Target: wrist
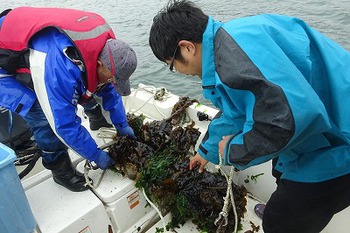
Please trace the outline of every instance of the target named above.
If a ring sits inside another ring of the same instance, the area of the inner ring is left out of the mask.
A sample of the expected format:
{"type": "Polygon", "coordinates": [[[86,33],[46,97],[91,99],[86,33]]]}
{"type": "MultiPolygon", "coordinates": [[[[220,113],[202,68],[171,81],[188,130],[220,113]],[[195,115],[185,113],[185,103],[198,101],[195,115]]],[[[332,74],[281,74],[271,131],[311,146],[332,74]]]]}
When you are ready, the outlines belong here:
{"type": "Polygon", "coordinates": [[[98,161],[102,159],[104,152],[103,150],[98,149],[97,153],[95,154],[93,159],[91,160],[97,163],[98,161]]]}
{"type": "Polygon", "coordinates": [[[127,127],[128,126],[128,122],[127,121],[123,121],[125,122],[119,123],[115,125],[117,129],[121,129],[127,127]]]}

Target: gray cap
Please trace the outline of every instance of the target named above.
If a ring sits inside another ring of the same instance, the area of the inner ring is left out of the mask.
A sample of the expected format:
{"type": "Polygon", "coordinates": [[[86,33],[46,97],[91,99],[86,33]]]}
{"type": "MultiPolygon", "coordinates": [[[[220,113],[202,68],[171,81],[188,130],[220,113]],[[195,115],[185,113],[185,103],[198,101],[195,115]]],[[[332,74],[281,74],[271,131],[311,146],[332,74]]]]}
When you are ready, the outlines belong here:
{"type": "Polygon", "coordinates": [[[115,74],[114,78],[116,91],[117,91],[119,95],[126,96],[131,94],[130,86],[130,82],[129,78],[136,68],[137,64],[137,58],[135,53],[133,49],[126,43],[120,40],[116,39],[109,39],[106,43],[99,56],[99,58],[104,65],[112,72],[114,67],[115,74]],[[111,66],[111,61],[114,61],[114,66],[111,66]]]}

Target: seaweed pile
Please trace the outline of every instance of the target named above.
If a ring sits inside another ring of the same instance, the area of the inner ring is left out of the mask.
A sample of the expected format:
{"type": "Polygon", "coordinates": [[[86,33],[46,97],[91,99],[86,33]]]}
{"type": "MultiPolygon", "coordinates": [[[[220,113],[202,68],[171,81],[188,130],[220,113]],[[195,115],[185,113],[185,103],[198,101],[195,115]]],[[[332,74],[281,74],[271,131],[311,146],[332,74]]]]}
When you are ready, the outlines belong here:
{"type": "MultiPolygon", "coordinates": [[[[198,169],[189,170],[189,158],[195,153],[194,148],[200,135],[199,130],[195,128],[194,122],[188,122],[185,127],[181,125],[186,117],[185,109],[196,100],[191,100],[187,97],[182,97],[174,107],[170,117],[161,121],[144,122],[145,117],[143,115],[137,116],[132,114],[128,114],[128,120],[130,125],[134,130],[138,140],[132,140],[126,137],[116,136],[114,144],[108,148],[109,155],[117,161],[116,170],[131,179],[136,181],[136,187],[143,189],[152,202],[156,203],[163,214],[171,212],[172,216],[172,220],[167,226],[168,229],[173,229],[183,224],[188,220],[192,220],[193,223],[197,225],[199,230],[203,232],[233,232],[235,223],[231,207],[228,217],[228,225],[224,225],[222,220],[217,227],[214,222],[221,212],[227,187],[226,177],[219,173],[212,173],[205,171],[199,175],[198,169]]],[[[238,220],[242,218],[245,211],[246,201],[245,197],[247,192],[244,187],[233,184],[233,192],[238,216],[238,220]]]]}

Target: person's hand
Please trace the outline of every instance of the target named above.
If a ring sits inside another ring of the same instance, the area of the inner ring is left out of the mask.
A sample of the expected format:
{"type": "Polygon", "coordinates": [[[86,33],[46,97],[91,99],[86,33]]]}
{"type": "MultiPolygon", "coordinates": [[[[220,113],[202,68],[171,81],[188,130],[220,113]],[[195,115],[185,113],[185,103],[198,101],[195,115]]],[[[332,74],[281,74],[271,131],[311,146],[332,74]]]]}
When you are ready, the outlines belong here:
{"type": "Polygon", "coordinates": [[[204,159],[198,152],[190,161],[189,168],[191,170],[197,165],[199,165],[199,173],[202,173],[204,170],[205,165],[208,163],[208,160],[204,159]]]}
{"type": "Polygon", "coordinates": [[[96,160],[94,161],[99,168],[103,170],[105,170],[110,167],[114,165],[117,162],[109,156],[106,151],[100,150],[100,153],[96,160]]]}
{"type": "Polygon", "coordinates": [[[136,139],[135,133],[134,132],[132,128],[126,123],[122,124],[120,124],[116,125],[116,128],[119,134],[123,136],[127,136],[131,138],[132,139],[136,139]]]}
{"type": "Polygon", "coordinates": [[[230,135],[226,136],[223,136],[222,139],[219,143],[219,153],[222,158],[224,154],[224,150],[228,139],[232,137],[234,135],[230,135]]]}

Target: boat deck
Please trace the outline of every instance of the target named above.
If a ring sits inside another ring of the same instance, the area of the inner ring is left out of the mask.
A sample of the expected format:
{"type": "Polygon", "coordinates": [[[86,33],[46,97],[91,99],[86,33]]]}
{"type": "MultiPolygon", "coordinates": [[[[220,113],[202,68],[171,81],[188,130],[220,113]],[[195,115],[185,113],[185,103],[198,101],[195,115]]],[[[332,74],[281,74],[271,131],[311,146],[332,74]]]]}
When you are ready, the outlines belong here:
{"type": "MultiPolygon", "coordinates": [[[[145,232],[149,233],[156,232],[157,228],[163,228],[170,218],[170,213],[161,219],[156,210],[148,205],[145,197],[142,192],[134,187],[134,182],[110,170],[103,173],[100,169],[89,171],[89,175],[95,182],[101,179],[100,185],[94,189],[78,193],[71,192],[55,183],[52,178],[51,172],[43,168],[39,159],[35,168],[21,181],[38,225],[37,232],[46,233],[54,233],[77,232],[82,233],[99,232],[123,232],[127,233],[136,232],[145,232]]],[[[267,201],[275,187],[274,180],[270,174],[271,168],[270,162],[236,173],[233,178],[234,183],[244,185],[247,189],[257,200],[247,196],[247,211],[242,222],[243,228],[241,232],[252,230],[252,224],[259,227],[259,233],[263,232],[260,219],[254,214],[254,207],[257,203],[267,201]],[[258,180],[246,182],[247,178],[262,173],[258,180]]],[[[150,119],[161,119],[165,116],[169,116],[172,108],[179,98],[172,94],[164,101],[156,101],[151,97],[155,94],[151,90],[142,86],[138,89],[133,91],[131,95],[123,100],[127,111],[144,114],[150,119]]],[[[331,222],[321,233],[350,232],[345,224],[350,215],[350,208],[347,209],[336,215],[331,222]]],[[[212,108],[202,105],[194,105],[187,109],[190,118],[197,119],[196,115],[197,111],[204,112],[213,117],[217,111],[212,108]]],[[[70,155],[74,164],[79,171],[84,172],[84,159],[70,151],[70,155]]],[[[199,232],[195,225],[189,221],[181,227],[176,229],[176,232],[199,232]]],[[[103,139],[98,137],[98,132],[94,130],[91,134],[100,147],[111,139],[103,139]]],[[[208,122],[201,122],[196,119],[196,125],[203,133],[207,128],[208,122]]],[[[82,115],[82,108],[78,109],[83,121],[83,125],[88,129],[88,122],[82,115]]],[[[214,166],[208,164],[207,169],[211,171],[216,171],[214,166]]],[[[18,167],[18,173],[24,168],[18,167]]]]}

